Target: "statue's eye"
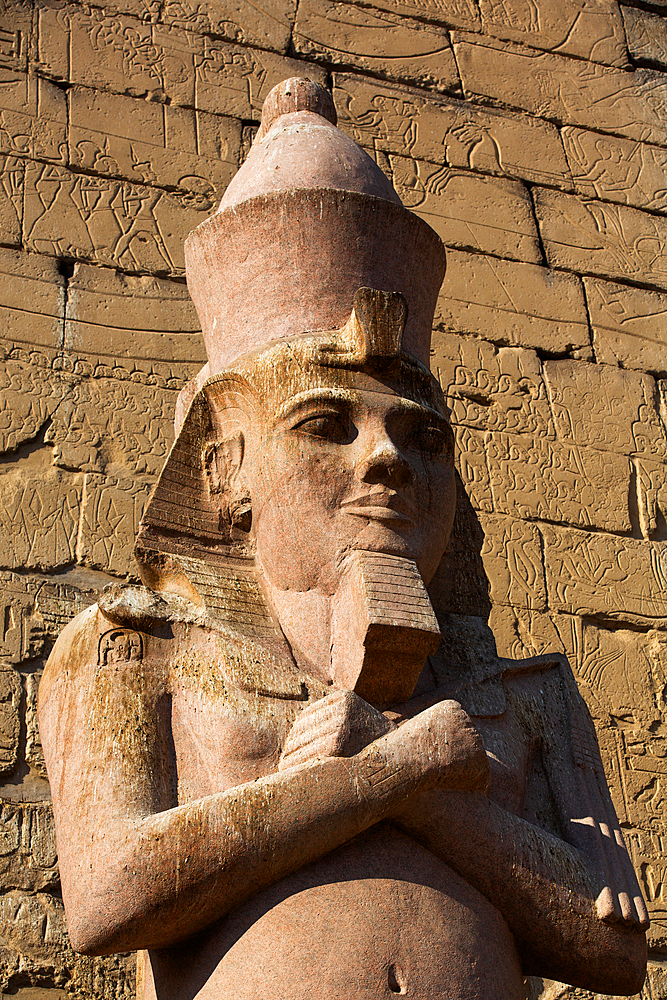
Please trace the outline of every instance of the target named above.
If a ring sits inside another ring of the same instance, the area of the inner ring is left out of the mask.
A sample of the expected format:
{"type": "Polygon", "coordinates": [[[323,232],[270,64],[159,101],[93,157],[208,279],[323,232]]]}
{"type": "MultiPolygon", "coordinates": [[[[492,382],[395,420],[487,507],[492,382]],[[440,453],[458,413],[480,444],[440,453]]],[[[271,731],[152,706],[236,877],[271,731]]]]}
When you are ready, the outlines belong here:
{"type": "Polygon", "coordinates": [[[452,452],[452,440],[451,435],[447,430],[434,425],[424,424],[417,428],[413,434],[412,439],[412,445],[419,450],[431,455],[436,456],[444,455],[452,452]]]}
{"type": "Polygon", "coordinates": [[[351,439],[351,430],[348,419],[344,415],[337,412],[320,413],[320,412],[306,418],[297,424],[295,429],[308,435],[336,443],[348,443],[351,439]]]}

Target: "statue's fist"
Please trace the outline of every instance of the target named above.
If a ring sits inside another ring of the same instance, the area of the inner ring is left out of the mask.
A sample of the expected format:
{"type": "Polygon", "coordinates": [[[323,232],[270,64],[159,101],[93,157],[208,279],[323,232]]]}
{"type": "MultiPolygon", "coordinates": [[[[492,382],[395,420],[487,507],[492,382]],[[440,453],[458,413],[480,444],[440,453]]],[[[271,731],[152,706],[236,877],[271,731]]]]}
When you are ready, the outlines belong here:
{"type": "Polygon", "coordinates": [[[386,738],[387,745],[391,747],[392,753],[403,760],[405,767],[412,768],[415,779],[426,787],[438,786],[449,790],[488,791],[489,783],[489,763],[479,734],[468,715],[456,701],[447,700],[437,703],[401,725],[397,730],[386,738]]]}
{"type": "Polygon", "coordinates": [[[336,691],[303,710],[294,723],[287,737],[279,763],[279,771],[317,758],[328,757],[349,757],[355,755],[367,745],[395,729],[395,724],[386,719],[381,713],[351,691],[336,691]]]}

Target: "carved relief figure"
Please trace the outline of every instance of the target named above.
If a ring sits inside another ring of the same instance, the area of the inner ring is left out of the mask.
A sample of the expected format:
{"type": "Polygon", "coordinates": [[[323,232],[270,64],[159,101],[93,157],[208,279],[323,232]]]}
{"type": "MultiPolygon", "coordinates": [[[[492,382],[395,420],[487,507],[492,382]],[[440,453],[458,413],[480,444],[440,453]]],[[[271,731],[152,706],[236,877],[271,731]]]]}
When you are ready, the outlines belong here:
{"type": "Polygon", "coordinates": [[[434,231],[407,210],[375,163],[335,127],[335,111],[327,93],[308,81],[290,80],[271,91],[251,155],[227,190],[219,210],[189,237],[188,285],[201,318],[209,361],[205,374],[182,393],[175,443],[143,518],[136,551],[144,587],[115,587],[64,629],[46,668],[40,687],[40,728],[52,786],[64,900],[73,947],[88,954],[143,949],[140,995],[147,998],[376,998],[389,996],[521,999],[523,974],[543,975],[602,993],[636,994],[644,978],[646,910],[614,815],[591,723],[562,657],[503,660],[479,620],[453,617],[431,603],[428,589],[447,546],[455,505],[452,435],[441,390],[427,368],[433,310],[444,270],[444,249],[434,231]]]}

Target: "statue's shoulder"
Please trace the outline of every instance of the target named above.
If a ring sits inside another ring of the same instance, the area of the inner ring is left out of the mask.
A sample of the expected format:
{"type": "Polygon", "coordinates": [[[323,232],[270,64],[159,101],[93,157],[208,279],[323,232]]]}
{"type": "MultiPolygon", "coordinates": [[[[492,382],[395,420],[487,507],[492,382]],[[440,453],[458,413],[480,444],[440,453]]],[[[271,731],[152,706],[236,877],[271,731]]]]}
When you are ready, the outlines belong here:
{"type": "Polygon", "coordinates": [[[96,663],[99,634],[99,624],[101,615],[97,604],[93,604],[76,615],[61,631],[47,660],[39,686],[39,702],[41,707],[55,692],[60,691],[78,678],[96,663]]]}
{"type": "Polygon", "coordinates": [[[439,614],[438,619],[442,636],[441,648],[432,660],[439,683],[450,684],[454,696],[472,716],[500,716],[506,711],[508,698],[515,702],[527,699],[536,704],[552,701],[571,689],[574,680],[566,657],[558,652],[517,659],[499,656],[492,630],[482,618],[449,614],[439,614]]]}

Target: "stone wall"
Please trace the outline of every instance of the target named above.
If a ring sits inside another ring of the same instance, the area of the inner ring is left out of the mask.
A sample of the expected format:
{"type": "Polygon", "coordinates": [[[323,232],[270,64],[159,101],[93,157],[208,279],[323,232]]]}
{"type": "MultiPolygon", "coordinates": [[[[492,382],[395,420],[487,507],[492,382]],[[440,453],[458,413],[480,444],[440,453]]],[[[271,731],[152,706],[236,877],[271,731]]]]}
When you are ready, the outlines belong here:
{"type": "MultiPolygon", "coordinates": [[[[653,915],[651,974],[643,995],[656,1000],[667,992],[667,715],[667,0],[358,0],[91,0],[0,0],[0,504],[0,990],[24,997],[126,998],[134,994],[133,956],[94,960],[74,956],[67,943],[35,704],[41,666],[59,630],[108,581],[133,575],[132,542],[144,503],[171,442],[175,394],[206,358],[183,280],[183,239],[214,208],[253,140],[263,99],[276,81],[303,74],[333,89],[342,127],[362,144],[390,176],[405,203],[435,227],[450,250],[437,316],[432,360],[454,412],[463,487],[451,559],[452,588],[440,596],[461,613],[488,616],[504,655],[565,649],[596,721],[616,805],[653,915]]],[[[532,982],[531,996],[585,996],[550,983],[532,982]]]]}

